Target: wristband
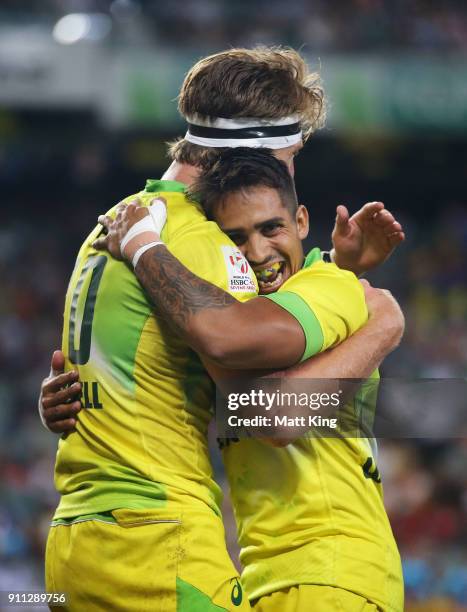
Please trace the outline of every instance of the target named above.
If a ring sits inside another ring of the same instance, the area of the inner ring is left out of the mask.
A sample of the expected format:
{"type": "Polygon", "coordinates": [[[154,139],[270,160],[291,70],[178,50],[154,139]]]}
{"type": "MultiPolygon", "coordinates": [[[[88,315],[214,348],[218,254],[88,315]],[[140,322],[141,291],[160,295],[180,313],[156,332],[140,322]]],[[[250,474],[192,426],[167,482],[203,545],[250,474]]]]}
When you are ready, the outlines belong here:
{"type": "Polygon", "coordinates": [[[150,243],[149,243],[140,247],[135,253],[132,260],[132,263],[134,270],[140,258],[146,251],[155,246],[160,245],[164,245],[165,247],[165,243],[161,241],[155,241],[150,243]]]}
{"type": "Polygon", "coordinates": [[[148,208],[149,215],[146,216],[134,224],[129,230],[120,242],[120,250],[123,257],[124,255],[124,250],[128,243],[135,237],[140,234],[149,232],[154,234],[155,240],[159,239],[161,233],[167,219],[167,212],[165,204],[161,199],[155,199],[148,208]]]}
{"type": "Polygon", "coordinates": [[[135,223],[124,236],[120,243],[120,250],[123,257],[124,255],[124,250],[128,243],[139,234],[148,232],[156,234],[154,224],[151,215],[147,215],[142,219],[135,223]]]}

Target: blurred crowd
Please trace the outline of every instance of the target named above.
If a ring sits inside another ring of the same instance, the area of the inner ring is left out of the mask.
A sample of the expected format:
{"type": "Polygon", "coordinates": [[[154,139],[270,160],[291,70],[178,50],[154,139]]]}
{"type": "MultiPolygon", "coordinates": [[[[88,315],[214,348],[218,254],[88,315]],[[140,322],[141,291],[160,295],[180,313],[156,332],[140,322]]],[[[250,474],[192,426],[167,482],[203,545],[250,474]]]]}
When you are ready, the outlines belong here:
{"type": "MultiPolygon", "coordinates": [[[[109,147],[78,146],[66,161],[57,155],[57,164],[44,163],[44,171],[30,165],[19,156],[4,156],[0,182],[10,203],[4,210],[4,222],[0,225],[0,469],[0,588],[41,588],[44,545],[49,522],[57,500],[52,479],[56,437],[42,429],[37,414],[37,398],[40,381],[46,374],[52,350],[60,346],[62,307],[75,252],[98,214],[112,205],[121,196],[141,188],[146,167],[134,174],[124,153],[109,147]]],[[[467,604],[467,478],[466,473],[467,439],[380,441],[380,469],[385,487],[385,501],[403,557],[409,610],[453,610],[467,604]]],[[[440,199],[438,207],[422,218],[408,206],[401,214],[409,240],[375,278],[378,285],[389,287],[400,300],[407,319],[407,331],[402,345],[386,363],[386,376],[447,378],[464,376],[467,365],[467,291],[464,280],[467,245],[467,201],[440,199]]],[[[235,530],[227,496],[226,519],[228,540],[235,558],[235,530]]],[[[162,167],[162,145],[154,144],[146,156],[162,167]]],[[[328,234],[332,209],[327,211],[328,222],[311,220],[322,225],[321,231],[313,227],[314,236],[328,234]]],[[[144,167],[144,149],[129,149],[144,167]]],[[[307,168],[306,159],[299,163],[298,184],[304,186],[299,167],[307,168]]],[[[219,480],[224,481],[218,458],[214,461],[219,480]]]]}
{"type": "Polygon", "coordinates": [[[467,13],[462,2],[422,2],[418,0],[360,0],[327,2],[323,0],[291,0],[287,2],[280,0],[242,0],[235,2],[208,0],[177,0],[157,7],[148,3],[147,12],[153,14],[158,36],[167,44],[171,44],[197,45],[202,39],[209,46],[221,44],[227,39],[232,45],[247,46],[258,43],[273,44],[279,41],[295,46],[305,45],[313,51],[378,51],[404,49],[465,51],[467,47],[467,13]]]}
{"type": "Polygon", "coordinates": [[[217,47],[225,47],[227,43],[234,46],[249,46],[253,44],[289,44],[296,47],[304,45],[313,52],[339,51],[343,52],[417,50],[422,52],[428,50],[455,52],[465,52],[467,48],[467,13],[465,4],[459,0],[424,1],[420,0],[338,0],[329,3],[324,0],[239,0],[172,0],[168,2],[154,2],[150,0],[49,0],[45,1],[3,0],[0,9],[6,19],[24,20],[25,16],[43,20],[44,24],[70,13],[79,12],[104,15],[109,18],[111,40],[143,42],[175,48],[185,47],[204,50],[217,47]]]}

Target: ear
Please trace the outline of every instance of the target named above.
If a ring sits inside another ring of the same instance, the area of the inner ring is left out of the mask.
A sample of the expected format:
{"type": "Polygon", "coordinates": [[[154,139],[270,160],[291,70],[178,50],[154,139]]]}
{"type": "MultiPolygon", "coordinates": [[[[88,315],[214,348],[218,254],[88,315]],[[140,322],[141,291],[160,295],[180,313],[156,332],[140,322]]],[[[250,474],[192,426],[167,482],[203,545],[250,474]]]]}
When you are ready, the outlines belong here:
{"type": "Polygon", "coordinates": [[[296,223],[300,240],[304,240],[308,236],[309,230],[309,217],[307,209],[304,205],[299,205],[296,212],[296,223]]]}

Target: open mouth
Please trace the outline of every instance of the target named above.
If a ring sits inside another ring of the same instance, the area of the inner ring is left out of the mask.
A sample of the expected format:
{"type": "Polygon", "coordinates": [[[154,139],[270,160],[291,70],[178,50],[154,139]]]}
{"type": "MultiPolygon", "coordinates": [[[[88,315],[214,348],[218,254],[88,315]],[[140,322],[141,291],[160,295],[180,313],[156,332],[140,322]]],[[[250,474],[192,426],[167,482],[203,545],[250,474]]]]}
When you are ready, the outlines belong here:
{"type": "Polygon", "coordinates": [[[281,286],[284,280],[285,261],[275,262],[267,267],[255,270],[255,274],[258,280],[259,292],[262,294],[274,292],[281,286]]]}

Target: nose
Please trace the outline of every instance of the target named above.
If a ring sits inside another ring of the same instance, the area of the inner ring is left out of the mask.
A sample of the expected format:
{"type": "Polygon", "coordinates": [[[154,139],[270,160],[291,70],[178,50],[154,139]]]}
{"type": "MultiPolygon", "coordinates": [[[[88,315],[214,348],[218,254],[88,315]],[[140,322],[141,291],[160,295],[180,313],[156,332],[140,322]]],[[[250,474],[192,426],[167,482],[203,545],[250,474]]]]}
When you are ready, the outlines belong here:
{"type": "Polygon", "coordinates": [[[251,236],[244,245],[243,254],[252,266],[257,266],[265,264],[272,258],[272,250],[267,239],[258,233],[257,235],[251,236]]]}

